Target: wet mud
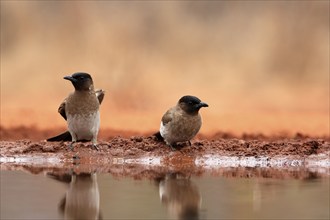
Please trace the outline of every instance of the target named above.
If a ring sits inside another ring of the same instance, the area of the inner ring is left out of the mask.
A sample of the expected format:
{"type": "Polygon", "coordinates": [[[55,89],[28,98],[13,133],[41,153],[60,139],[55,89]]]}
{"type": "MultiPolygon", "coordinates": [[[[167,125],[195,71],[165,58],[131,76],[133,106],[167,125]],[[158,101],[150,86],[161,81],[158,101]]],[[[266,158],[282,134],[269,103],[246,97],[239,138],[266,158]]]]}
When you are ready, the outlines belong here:
{"type": "Polygon", "coordinates": [[[39,132],[34,129],[29,137],[29,131],[19,132],[17,129],[13,131],[2,129],[0,142],[1,170],[11,170],[22,169],[34,173],[41,172],[45,170],[59,172],[71,170],[75,172],[104,172],[119,176],[126,175],[136,178],[148,177],[153,178],[168,172],[179,172],[189,175],[199,175],[205,172],[209,172],[224,176],[260,177],[275,176],[279,178],[294,177],[309,178],[311,169],[317,168],[320,172],[316,175],[329,174],[330,160],[330,142],[328,137],[310,137],[300,134],[290,137],[266,137],[262,135],[244,135],[240,137],[220,132],[211,136],[200,135],[193,140],[191,145],[184,143],[178,146],[176,150],[172,150],[169,146],[158,140],[152,134],[139,135],[132,133],[109,135],[101,134],[99,140],[98,151],[92,148],[91,142],[75,143],[73,151],[69,149],[70,142],[57,142],[35,141],[36,137],[43,139],[57,133],[50,131],[39,132]],[[261,167],[265,170],[252,171],[245,167],[261,167]],[[283,166],[288,172],[277,172],[279,168],[283,171],[283,166]],[[23,137],[22,132],[28,139],[18,140],[23,137]],[[300,167],[299,171],[290,169],[295,167],[300,167]],[[304,173],[304,168],[308,166],[308,172],[304,173]]]}

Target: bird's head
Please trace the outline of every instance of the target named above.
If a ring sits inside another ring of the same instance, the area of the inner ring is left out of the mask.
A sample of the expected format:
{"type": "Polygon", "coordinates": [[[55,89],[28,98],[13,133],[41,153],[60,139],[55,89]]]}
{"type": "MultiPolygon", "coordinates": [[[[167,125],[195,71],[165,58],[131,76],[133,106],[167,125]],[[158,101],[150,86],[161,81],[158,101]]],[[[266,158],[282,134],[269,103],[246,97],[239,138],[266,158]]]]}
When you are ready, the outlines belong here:
{"type": "Polygon", "coordinates": [[[184,96],[179,100],[178,104],[182,110],[183,110],[189,114],[197,114],[200,109],[200,108],[204,107],[208,107],[208,104],[203,102],[198,98],[194,96],[186,95],[188,96],[184,96]]]}
{"type": "Polygon", "coordinates": [[[75,73],[70,76],[65,76],[64,79],[71,81],[75,89],[75,90],[80,91],[86,91],[93,90],[93,82],[92,78],[88,73],[78,72],[76,73],[75,73]]]}

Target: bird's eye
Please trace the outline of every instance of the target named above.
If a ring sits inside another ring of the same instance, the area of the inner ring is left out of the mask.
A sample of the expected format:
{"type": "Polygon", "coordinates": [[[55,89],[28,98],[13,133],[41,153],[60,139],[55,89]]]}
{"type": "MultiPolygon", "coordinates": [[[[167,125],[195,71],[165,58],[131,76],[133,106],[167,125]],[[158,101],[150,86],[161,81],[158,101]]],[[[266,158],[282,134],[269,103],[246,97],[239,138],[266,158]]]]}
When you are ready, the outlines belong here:
{"type": "Polygon", "coordinates": [[[82,80],[85,78],[82,76],[79,78],[82,80]]]}

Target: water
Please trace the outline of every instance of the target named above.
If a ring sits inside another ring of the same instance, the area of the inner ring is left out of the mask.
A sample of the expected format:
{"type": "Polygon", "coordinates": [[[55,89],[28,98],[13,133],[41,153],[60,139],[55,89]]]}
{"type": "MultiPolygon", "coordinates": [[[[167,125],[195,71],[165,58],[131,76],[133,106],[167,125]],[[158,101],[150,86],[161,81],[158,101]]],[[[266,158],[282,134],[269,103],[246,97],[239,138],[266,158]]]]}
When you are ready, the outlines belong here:
{"type": "MultiPolygon", "coordinates": [[[[1,219],[136,219],[329,219],[329,176],[321,177],[312,173],[304,173],[303,177],[299,176],[287,176],[263,178],[259,177],[236,177],[241,170],[237,170],[228,175],[216,175],[209,172],[202,175],[185,175],[173,172],[156,178],[136,178],[122,176],[118,177],[108,173],[96,173],[76,175],[71,172],[59,174],[60,172],[33,174],[21,171],[1,171],[1,219]]],[[[253,172],[259,172],[258,168],[253,168],[253,172]]]]}

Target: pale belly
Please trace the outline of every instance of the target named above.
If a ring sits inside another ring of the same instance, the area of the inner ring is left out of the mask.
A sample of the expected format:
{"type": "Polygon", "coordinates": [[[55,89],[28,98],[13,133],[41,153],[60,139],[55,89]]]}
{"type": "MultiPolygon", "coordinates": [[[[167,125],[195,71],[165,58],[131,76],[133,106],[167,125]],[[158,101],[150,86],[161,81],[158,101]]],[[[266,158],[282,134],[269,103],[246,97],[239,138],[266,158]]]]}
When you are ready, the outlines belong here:
{"type": "Polygon", "coordinates": [[[83,114],[85,115],[79,114],[71,115],[67,114],[68,129],[72,136],[73,140],[73,141],[84,140],[91,140],[96,139],[99,130],[100,122],[100,114],[98,110],[96,113],[90,114],[83,114]]]}

